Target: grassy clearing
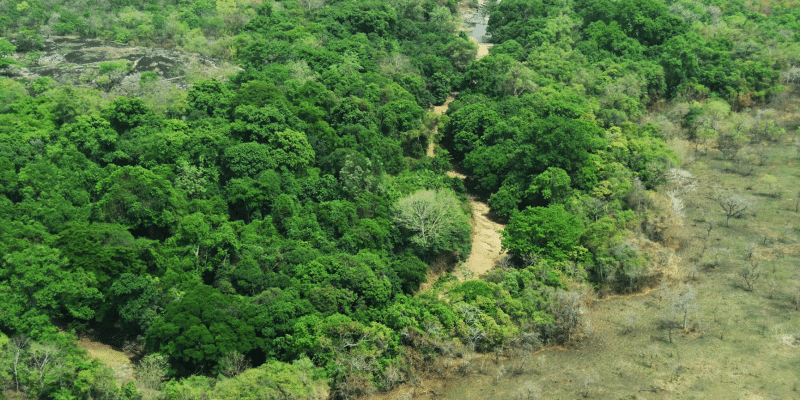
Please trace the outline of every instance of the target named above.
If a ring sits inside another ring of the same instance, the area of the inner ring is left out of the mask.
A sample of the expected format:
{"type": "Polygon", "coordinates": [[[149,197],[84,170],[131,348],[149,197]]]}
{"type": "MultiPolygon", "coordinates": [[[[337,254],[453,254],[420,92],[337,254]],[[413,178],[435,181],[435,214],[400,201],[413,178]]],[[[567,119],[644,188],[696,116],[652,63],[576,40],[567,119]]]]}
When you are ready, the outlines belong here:
{"type": "Polygon", "coordinates": [[[86,350],[90,358],[95,359],[109,367],[113,372],[116,379],[122,385],[135,380],[134,373],[134,367],[129,355],[121,351],[115,350],[111,346],[83,337],[78,343],[79,348],[86,350]]]}

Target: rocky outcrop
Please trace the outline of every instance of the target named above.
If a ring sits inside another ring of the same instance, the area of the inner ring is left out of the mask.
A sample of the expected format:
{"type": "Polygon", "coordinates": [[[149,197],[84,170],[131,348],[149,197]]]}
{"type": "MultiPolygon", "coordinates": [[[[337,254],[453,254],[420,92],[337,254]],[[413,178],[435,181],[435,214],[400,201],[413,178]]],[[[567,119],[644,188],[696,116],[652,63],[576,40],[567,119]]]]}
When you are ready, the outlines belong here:
{"type": "Polygon", "coordinates": [[[136,83],[143,72],[156,72],[161,80],[165,80],[184,90],[188,86],[187,75],[190,71],[196,75],[205,76],[224,76],[224,72],[235,72],[238,68],[228,63],[197,54],[170,49],[138,47],[95,39],[72,37],[51,37],[45,41],[37,60],[31,61],[29,54],[19,53],[16,60],[28,65],[11,68],[6,73],[13,78],[33,80],[40,77],[49,77],[62,84],[95,87],[107,90],[124,84],[136,83]],[[107,62],[127,60],[127,68],[110,76],[101,76],[100,65],[107,62]]]}

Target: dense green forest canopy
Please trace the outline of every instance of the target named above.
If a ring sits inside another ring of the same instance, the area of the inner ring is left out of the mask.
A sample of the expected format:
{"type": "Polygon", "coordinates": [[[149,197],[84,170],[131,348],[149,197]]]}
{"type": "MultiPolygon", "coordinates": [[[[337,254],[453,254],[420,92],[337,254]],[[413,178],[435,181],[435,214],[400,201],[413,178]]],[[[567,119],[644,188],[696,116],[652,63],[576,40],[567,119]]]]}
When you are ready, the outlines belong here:
{"type": "MultiPolygon", "coordinates": [[[[265,379],[283,384],[260,386],[262,399],[284,390],[313,397],[318,383],[343,399],[402,383],[411,347],[431,357],[440,352],[439,339],[484,352],[534,334],[538,343],[557,343],[573,337],[575,327],[561,316],[561,292],[581,283],[627,292],[652,278],[647,259],[630,240],[644,226],[650,234],[663,216],[650,195],[676,165],[659,126],[641,121],[648,109],[677,98],[693,103],[684,122],[698,138],[708,134],[715,107],[741,109],[780,91],[780,73],[799,60],[800,9],[791,2],[776,3],[768,16],[744,1],[510,0],[488,5],[491,54],[475,61],[477,47],[461,30],[455,1],[156,1],[0,1],[0,73],[9,75],[39,50],[51,35],[79,35],[149,46],[173,46],[231,60],[243,69],[226,81],[208,79],[197,82],[180,97],[156,105],[142,97],[116,96],[112,90],[56,84],[53,80],[0,77],[0,343],[0,387],[33,398],[137,398],[134,386],[117,387],[105,368],[70,346],[71,334],[92,328],[122,331],[143,346],[144,364],[163,369],[151,389],[163,388],[163,394],[214,392],[214,398],[235,398],[265,379]],[[420,292],[435,259],[465,260],[471,249],[467,192],[487,199],[495,213],[509,224],[502,237],[511,265],[465,283],[447,273],[420,292]],[[453,90],[460,93],[446,116],[438,117],[427,109],[443,102],[453,90]],[[58,370],[35,366],[45,350],[58,355],[58,370]],[[453,160],[467,173],[466,181],[444,175],[453,160]],[[429,142],[442,139],[434,158],[424,154],[429,142]],[[294,377],[301,372],[316,384],[307,386],[294,377]],[[11,353],[29,361],[17,370],[11,353]]],[[[159,77],[141,73],[142,90],[159,77]]],[[[100,75],[120,69],[110,63],[100,75]]]]}

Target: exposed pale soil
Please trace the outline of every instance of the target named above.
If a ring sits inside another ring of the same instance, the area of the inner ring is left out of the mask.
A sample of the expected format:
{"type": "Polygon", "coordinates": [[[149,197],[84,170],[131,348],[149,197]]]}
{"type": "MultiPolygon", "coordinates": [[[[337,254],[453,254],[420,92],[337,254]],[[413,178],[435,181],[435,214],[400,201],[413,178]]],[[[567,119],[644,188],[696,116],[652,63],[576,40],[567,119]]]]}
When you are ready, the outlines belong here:
{"type": "MultiPolygon", "coordinates": [[[[505,226],[489,219],[490,211],[490,207],[485,203],[470,198],[469,203],[472,213],[472,219],[471,224],[473,229],[472,238],[472,250],[468,258],[464,264],[468,270],[472,272],[473,276],[477,277],[491,270],[500,260],[504,256],[506,252],[502,250],[501,235],[499,232],[503,230],[505,226]]],[[[448,171],[449,176],[461,176],[453,171],[448,171]]]]}
{"type": "MultiPolygon", "coordinates": [[[[473,229],[472,238],[472,250],[469,257],[463,264],[468,273],[459,275],[461,279],[467,279],[476,278],[492,269],[505,254],[502,248],[500,231],[506,226],[493,221],[489,217],[491,211],[490,207],[485,203],[470,197],[469,202],[471,210],[471,224],[473,229]]],[[[459,11],[464,19],[463,30],[472,33],[477,23],[486,25],[488,18],[481,14],[479,9],[466,8],[459,11]]],[[[469,37],[478,47],[477,60],[488,55],[491,44],[482,43],[478,38],[469,37]]],[[[446,114],[450,104],[454,100],[454,96],[449,96],[443,105],[433,107],[433,111],[440,115],[446,114]]],[[[445,271],[437,271],[442,268],[431,268],[433,276],[428,277],[429,282],[434,281],[436,276],[445,271]]],[[[435,157],[435,144],[430,142],[427,151],[427,156],[435,157]]],[[[457,177],[463,180],[467,176],[452,170],[447,173],[450,177],[457,177]]],[[[479,0],[479,7],[483,6],[484,0],[479,0]]],[[[438,126],[434,136],[438,133],[438,126]]]]}
{"type": "MultiPolygon", "coordinates": [[[[455,97],[451,95],[447,97],[447,98],[443,104],[439,106],[434,106],[433,110],[436,114],[441,115],[445,114],[449,108],[449,105],[454,101],[455,97]]],[[[429,157],[435,157],[435,144],[432,140],[428,146],[426,154],[429,157]]],[[[438,136],[438,124],[434,129],[434,137],[438,136]]]]}
{"type": "MultiPolygon", "coordinates": [[[[486,203],[470,198],[469,203],[471,210],[471,225],[473,229],[472,238],[472,250],[464,265],[471,274],[472,278],[476,278],[492,269],[505,254],[502,248],[500,232],[505,226],[489,219],[491,209],[486,203]]],[[[444,104],[433,107],[433,111],[440,115],[446,113],[450,105],[454,100],[454,96],[448,96],[444,104]]],[[[447,172],[448,176],[466,180],[465,175],[452,170],[447,172]]],[[[430,142],[426,153],[430,157],[435,157],[435,144],[430,142]]],[[[461,275],[462,280],[467,278],[461,275]]]]}
{"type": "Polygon", "coordinates": [[[485,36],[489,18],[483,11],[485,0],[478,0],[478,8],[464,7],[458,10],[463,19],[462,30],[468,33],[471,41],[478,46],[477,60],[489,54],[488,53],[493,44],[484,42],[488,39],[485,36]]]}
{"type": "Polygon", "coordinates": [[[475,38],[470,38],[472,41],[478,45],[477,59],[481,59],[483,57],[488,55],[489,54],[489,50],[492,46],[491,44],[487,44],[478,42],[475,38]]]}

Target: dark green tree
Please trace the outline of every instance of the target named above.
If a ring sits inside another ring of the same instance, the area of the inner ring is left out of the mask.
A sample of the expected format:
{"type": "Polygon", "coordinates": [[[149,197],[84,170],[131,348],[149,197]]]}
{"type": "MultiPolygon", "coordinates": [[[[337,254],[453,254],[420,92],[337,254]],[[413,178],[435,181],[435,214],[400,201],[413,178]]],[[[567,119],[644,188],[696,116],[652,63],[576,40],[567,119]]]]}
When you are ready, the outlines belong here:
{"type": "Polygon", "coordinates": [[[95,162],[110,162],[114,155],[108,154],[114,151],[118,136],[117,132],[112,129],[110,123],[101,117],[93,115],[91,116],[81,115],[77,117],[75,122],[61,126],[61,138],[64,145],[73,145],[88,158],[95,162]]]}
{"type": "Polygon", "coordinates": [[[140,230],[154,237],[159,237],[165,233],[165,229],[172,225],[177,219],[176,206],[180,202],[169,181],[147,169],[137,166],[127,166],[115,170],[106,178],[97,183],[95,190],[101,197],[96,204],[100,220],[107,222],[113,222],[121,224],[129,229],[140,230]]]}
{"type": "Polygon", "coordinates": [[[62,232],[60,232],[58,245],[62,250],[62,254],[68,258],[71,266],[92,273],[96,280],[96,284],[104,292],[121,274],[128,273],[141,274],[147,266],[139,259],[140,251],[139,244],[134,238],[123,226],[112,224],[85,223],[70,222],[62,232]]]}
{"type": "Polygon", "coordinates": [[[224,150],[223,161],[223,165],[231,177],[237,178],[248,177],[255,177],[262,172],[271,169],[275,169],[278,165],[275,160],[269,145],[252,142],[248,142],[235,145],[224,150]]]}
{"type": "Polygon", "coordinates": [[[5,255],[0,272],[0,301],[3,305],[3,311],[0,315],[0,323],[5,330],[22,333],[37,337],[43,334],[56,332],[56,327],[49,322],[53,318],[66,318],[84,321],[90,320],[95,314],[94,309],[102,299],[101,293],[95,288],[90,287],[94,277],[80,268],[71,268],[67,260],[58,250],[42,245],[36,245],[29,248],[5,255]]]}
{"type": "Polygon", "coordinates": [[[513,215],[502,235],[503,247],[516,257],[536,255],[552,261],[577,260],[582,259],[585,250],[579,246],[583,230],[583,224],[578,217],[564,209],[563,205],[553,204],[546,207],[529,207],[522,211],[513,215]]]}
{"type": "Polygon", "coordinates": [[[108,293],[108,299],[113,305],[113,309],[119,316],[125,328],[145,333],[157,317],[156,309],[160,298],[158,287],[150,276],[130,273],[124,273],[114,280],[108,293]]]}
{"type": "Polygon", "coordinates": [[[229,111],[232,94],[221,82],[215,79],[209,79],[197,83],[189,89],[187,98],[188,106],[188,111],[191,116],[194,111],[194,118],[203,117],[225,117],[229,111]]]}
{"type": "Polygon", "coordinates": [[[202,366],[212,371],[224,355],[233,352],[246,353],[261,346],[261,339],[257,337],[254,328],[247,322],[245,304],[236,297],[224,295],[210,286],[199,284],[188,289],[179,299],[168,304],[162,317],[156,320],[147,332],[146,339],[148,348],[165,353],[192,370],[202,366]]]}

